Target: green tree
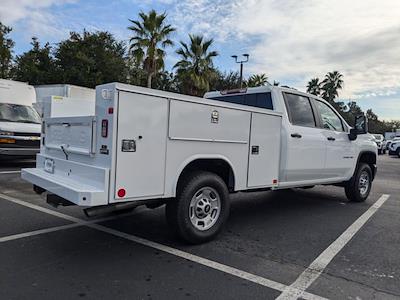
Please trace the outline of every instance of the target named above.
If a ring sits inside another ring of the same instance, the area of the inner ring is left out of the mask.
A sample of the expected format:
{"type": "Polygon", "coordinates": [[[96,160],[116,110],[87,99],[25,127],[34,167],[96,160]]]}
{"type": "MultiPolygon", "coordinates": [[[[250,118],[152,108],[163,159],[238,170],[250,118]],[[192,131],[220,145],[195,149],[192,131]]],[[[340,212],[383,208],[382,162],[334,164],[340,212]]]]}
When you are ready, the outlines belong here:
{"type": "Polygon", "coordinates": [[[69,38],[59,43],[58,47],[55,52],[58,67],[62,78],[62,82],[66,83],[79,85],[93,88],[97,85],[109,82],[126,82],[127,76],[127,71],[125,55],[125,46],[123,42],[118,42],[109,32],[96,32],[92,33],[85,30],[82,34],[71,32],[69,38]]]}
{"type": "Polygon", "coordinates": [[[334,99],[338,96],[338,92],[343,88],[344,81],[343,80],[343,75],[337,71],[333,71],[326,74],[324,79],[322,82],[322,88],[321,86],[322,93],[322,97],[326,100],[330,102],[331,104],[334,103],[334,99]]]}
{"type": "Polygon", "coordinates": [[[14,46],[14,42],[10,37],[9,39],[8,35],[12,30],[12,28],[4,25],[0,22],[0,78],[9,78],[12,64],[12,50],[14,46]]]}
{"type": "Polygon", "coordinates": [[[47,42],[42,48],[37,38],[33,37],[31,43],[32,49],[16,57],[16,63],[13,71],[15,79],[21,81],[28,82],[33,85],[46,84],[57,83],[60,79],[58,73],[56,69],[56,65],[54,59],[51,54],[51,47],[47,42]]]}
{"type": "Polygon", "coordinates": [[[201,96],[206,92],[209,91],[210,83],[215,79],[217,75],[213,67],[213,58],[219,54],[215,51],[210,51],[210,48],[213,43],[213,39],[205,40],[203,36],[199,35],[190,35],[189,33],[190,43],[189,45],[182,41],[180,42],[181,46],[176,52],[180,57],[182,59],[176,63],[174,67],[177,69],[177,76],[180,86],[180,91],[186,94],[201,96]]]}
{"type": "Polygon", "coordinates": [[[142,64],[147,74],[147,87],[151,88],[152,84],[152,79],[158,72],[164,68],[164,59],[166,54],[165,49],[168,46],[172,46],[173,44],[169,37],[176,29],[166,23],[167,13],[159,14],[154,10],[151,10],[147,15],[143,12],[139,13],[140,20],[128,20],[133,24],[127,28],[134,34],[130,39],[130,53],[135,57],[136,61],[142,64]]]}
{"type": "Polygon", "coordinates": [[[265,86],[268,82],[268,78],[266,74],[264,73],[260,74],[257,74],[251,75],[245,83],[247,87],[252,87],[265,86]]]}
{"type": "Polygon", "coordinates": [[[313,94],[314,95],[319,96],[321,92],[321,81],[320,83],[319,78],[315,77],[317,78],[313,78],[308,82],[307,87],[307,93],[313,94]]]}
{"type": "Polygon", "coordinates": [[[176,78],[172,72],[164,71],[159,73],[157,77],[155,79],[153,84],[155,89],[173,92],[178,92],[177,82],[176,78]]]}
{"type": "Polygon", "coordinates": [[[210,81],[210,90],[228,90],[238,88],[240,83],[240,77],[239,72],[231,71],[227,73],[227,72],[222,73],[221,71],[215,68],[214,71],[215,75],[214,80],[210,81]]]}
{"type": "Polygon", "coordinates": [[[135,57],[130,56],[126,59],[127,73],[127,83],[138,86],[146,86],[147,84],[147,75],[146,71],[142,68],[135,58],[135,57]]]}

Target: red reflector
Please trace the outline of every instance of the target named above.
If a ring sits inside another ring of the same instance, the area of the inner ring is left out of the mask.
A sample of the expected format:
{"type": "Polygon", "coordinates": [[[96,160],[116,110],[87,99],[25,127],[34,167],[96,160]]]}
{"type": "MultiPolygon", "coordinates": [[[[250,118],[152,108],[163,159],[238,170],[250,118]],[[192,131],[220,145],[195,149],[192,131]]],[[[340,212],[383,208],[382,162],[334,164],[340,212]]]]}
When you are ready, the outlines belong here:
{"type": "Polygon", "coordinates": [[[118,197],[122,198],[123,197],[126,195],[126,190],[124,189],[119,189],[117,193],[118,197]]]}
{"type": "Polygon", "coordinates": [[[109,107],[108,110],[108,114],[113,114],[113,107],[109,107]]]}
{"type": "Polygon", "coordinates": [[[107,138],[108,134],[108,120],[104,119],[103,121],[102,119],[102,123],[101,134],[103,138],[107,138]]]}
{"type": "Polygon", "coordinates": [[[278,182],[278,180],[277,179],[273,179],[273,184],[277,184],[278,182]]]}

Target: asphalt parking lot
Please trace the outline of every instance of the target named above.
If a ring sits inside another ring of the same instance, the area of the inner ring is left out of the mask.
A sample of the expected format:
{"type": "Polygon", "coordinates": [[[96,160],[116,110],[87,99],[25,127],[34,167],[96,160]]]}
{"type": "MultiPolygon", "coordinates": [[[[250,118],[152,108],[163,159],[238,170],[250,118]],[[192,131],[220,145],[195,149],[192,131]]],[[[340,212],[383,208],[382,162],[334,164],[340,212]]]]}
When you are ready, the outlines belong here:
{"type": "Polygon", "coordinates": [[[132,212],[89,220],[78,207],[53,208],[32,191],[31,185],[20,179],[19,168],[33,166],[31,161],[0,162],[0,299],[200,299],[297,299],[400,299],[400,158],[379,156],[378,173],[370,197],[365,203],[348,203],[341,187],[316,187],[312,189],[244,194],[235,194],[232,198],[232,212],[225,231],[214,241],[203,245],[189,246],[178,240],[167,227],[163,207],[154,210],[139,208],[132,212]]]}

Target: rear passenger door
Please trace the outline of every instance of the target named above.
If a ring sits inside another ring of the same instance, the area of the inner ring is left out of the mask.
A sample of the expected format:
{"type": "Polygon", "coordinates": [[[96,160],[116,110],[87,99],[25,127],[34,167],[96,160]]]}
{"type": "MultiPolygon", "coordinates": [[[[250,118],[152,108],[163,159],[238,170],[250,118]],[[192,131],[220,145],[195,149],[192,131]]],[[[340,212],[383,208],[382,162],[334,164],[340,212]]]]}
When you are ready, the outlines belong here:
{"type": "Polygon", "coordinates": [[[319,128],[319,121],[315,113],[315,108],[309,98],[304,96],[292,93],[284,92],[284,96],[288,117],[288,123],[286,127],[286,146],[282,150],[282,155],[286,155],[286,166],[284,171],[286,174],[286,181],[291,182],[318,180],[324,177],[324,173],[326,152],[326,138],[323,133],[323,129],[319,128]]]}

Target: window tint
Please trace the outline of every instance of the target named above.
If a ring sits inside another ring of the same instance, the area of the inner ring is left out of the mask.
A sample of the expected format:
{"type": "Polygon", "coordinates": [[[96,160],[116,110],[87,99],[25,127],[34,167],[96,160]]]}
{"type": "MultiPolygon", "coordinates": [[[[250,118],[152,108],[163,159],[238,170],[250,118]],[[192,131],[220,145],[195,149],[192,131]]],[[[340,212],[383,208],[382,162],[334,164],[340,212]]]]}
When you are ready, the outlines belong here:
{"type": "Polygon", "coordinates": [[[230,95],[215,97],[210,98],[210,99],[222,101],[231,103],[240,104],[256,107],[269,109],[273,109],[273,107],[271,93],[255,93],[253,94],[230,95]]]}
{"type": "Polygon", "coordinates": [[[288,93],[284,93],[290,120],[293,125],[296,125],[310,127],[315,127],[316,123],[310,101],[307,97],[302,96],[288,93]]]}
{"type": "Polygon", "coordinates": [[[338,116],[329,106],[322,102],[317,100],[316,102],[321,118],[323,124],[323,128],[336,131],[344,131],[342,122],[338,116]]]}

